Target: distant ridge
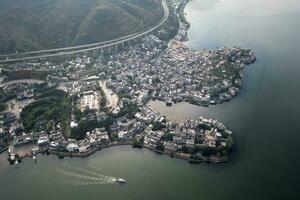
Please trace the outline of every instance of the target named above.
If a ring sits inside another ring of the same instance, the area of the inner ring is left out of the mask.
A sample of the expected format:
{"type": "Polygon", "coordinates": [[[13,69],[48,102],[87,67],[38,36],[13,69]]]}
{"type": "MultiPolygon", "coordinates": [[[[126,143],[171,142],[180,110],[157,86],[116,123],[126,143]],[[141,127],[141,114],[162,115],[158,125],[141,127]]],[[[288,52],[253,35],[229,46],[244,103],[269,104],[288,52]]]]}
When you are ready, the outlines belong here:
{"type": "Polygon", "coordinates": [[[31,51],[38,50],[99,42],[115,38],[142,30],[156,23],[163,16],[163,10],[160,0],[25,0],[0,0],[0,54],[31,51]]]}

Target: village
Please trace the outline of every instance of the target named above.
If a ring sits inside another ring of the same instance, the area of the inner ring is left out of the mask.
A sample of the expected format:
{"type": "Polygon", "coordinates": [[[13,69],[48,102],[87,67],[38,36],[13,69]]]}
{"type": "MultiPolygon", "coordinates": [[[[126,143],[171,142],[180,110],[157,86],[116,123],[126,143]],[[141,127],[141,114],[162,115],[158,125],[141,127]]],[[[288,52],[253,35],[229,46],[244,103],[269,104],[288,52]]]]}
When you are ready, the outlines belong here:
{"type": "Polygon", "coordinates": [[[207,106],[228,101],[237,95],[241,89],[244,67],[253,63],[256,59],[253,51],[249,49],[221,47],[215,50],[191,50],[185,46],[186,32],[189,26],[185,22],[181,22],[179,14],[178,18],[180,26],[177,35],[170,41],[164,41],[154,34],[147,35],[134,45],[109,54],[96,56],[84,55],[61,61],[42,60],[13,64],[1,67],[0,82],[1,103],[0,122],[0,152],[9,149],[11,163],[19,162],[22,157],[32,156],[38,153],[54,154],[61,158],[66,156],[85,157],[101,149],[116,145],[132,145],[139,148],[143,147],[161,153],[195,162],[224,162],[228,160],[228,155],[234,144],[232,132],[219,121],[201,117],[197,120],[187,120],[181,123],[172,122],[147,104],[148,100],[157,100],[164,101],[168,107],[175,103],[183,101],[202,106],[207,106]],[[13,150],[28,144],[33,145],[31,151],[21,154],[13,150]],[[56,101],[55,108],[50,107],[56,101]],[[18,70],[22,66],[22,73],[18,70]]]}

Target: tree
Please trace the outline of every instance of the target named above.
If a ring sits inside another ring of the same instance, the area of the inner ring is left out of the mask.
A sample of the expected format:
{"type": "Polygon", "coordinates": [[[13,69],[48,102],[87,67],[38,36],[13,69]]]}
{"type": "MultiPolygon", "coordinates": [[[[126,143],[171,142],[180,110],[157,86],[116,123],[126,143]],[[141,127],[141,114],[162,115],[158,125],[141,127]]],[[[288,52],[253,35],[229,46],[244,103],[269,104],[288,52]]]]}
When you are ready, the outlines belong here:
{"type": "Polygon", "coordinates": [[[107,103],[107,101],[105,95],[102,95],[101,98],[100,103],[100,107],[105,107],[107,103]]]}
{"type": "Polygon", "coordinates": [[[189,153],[189,150],[187,146],[183,146],[182,149],[183,153],[189,153]]]}
{"type": "Polygon", "coordinates": [[[207,157],[212,155],[216,155],[218,152],[217,148],[213,147],[203,146],[201,149],[201,153],[202,155],[207,157]]]}
{"type": "Polygon", "coordinates": [[[142,141],[137,139],[138,138],[134,138],[133,141],[132,146],[133,144],[133,147],[141,148],[143,144],[143,142],[142,141]]]}
{"type": "Polygon", "coordinates": [[[112,133],[114,134],[110,134],[110,139],[113,141],[117,141],[118,137],[118,134],[116,133],[112,133]]]}
{"type": "Polygon", "coordinates": [[[98,124],[97,120],[90,120],[92,121],[84,120],[86,121],[81,121],[78,126],[72,129],[70,134],[72,139],[82,139],[86,136],[86,132],[89,132],[95,129],[96,128],[100,128],[99,123],[98,124]]]}
{"type": "Polygon", "coordinates": [[[116,80],[117,79],[116,75],[112,74],[111,77],[112,80],[116,80]]]}
{"type": "Polygon", "coordinates": [[[165,124],[161,123],[156,121],[156,122],[153,123],[153,128],[152,129],[153,131],[157,131],[162,129],[165,128],[165,124]]]}
{"type": "Polygon", "coordinates": [[[168,132],[164,133],[164,134],[161,138],[161,140],[168,141],[172,141],[173,137],[173,134],[169,132],[168,132]]]}
{"type": "Polygon", "coordinates": [[[164,147],[165,148],[161,141],[157,141],[156,146],[156,150],[163,151],[164,151],[164,147]]]}
{"type": "Polygon", "coordinates": [[[232,136],[230,134],[226,139],[226,147],[225,148],[227,152],[231,150],[234,145],[234,140],[232,136]]]}
{"type": "Polygon", "coordinates": [[[0,103],[0,112],[1,112],[7,109],[7,105],[4,103],[0,103]]]}
{"type": "Polygon", "coordinates": [[[80,121],[80,120],[82,116],[82,111],[81,113],[80,109],[78,109],[75,105],[74,111],[74,115],[76,120],[79,121],[80,121]]]}

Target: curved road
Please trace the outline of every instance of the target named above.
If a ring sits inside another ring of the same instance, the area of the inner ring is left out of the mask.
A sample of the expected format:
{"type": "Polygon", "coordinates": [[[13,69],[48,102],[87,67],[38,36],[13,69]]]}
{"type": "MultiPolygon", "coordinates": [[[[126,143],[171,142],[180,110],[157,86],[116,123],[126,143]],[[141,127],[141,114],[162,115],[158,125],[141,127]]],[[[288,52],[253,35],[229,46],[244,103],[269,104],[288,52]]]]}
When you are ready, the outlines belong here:
{"type": "MultiPolygon", "coordinates": [[[[124,43],[125,42],[138,38],[150,33],[151,32],[163,24],[167,19],[169,15],[169,10],[167,5],[166,0],[162,0],[162,4],[164,11],[164,15],[159,22],[154,25],[146,30],[136,33],[125,36],[119,38],[92,44],[82,45],[77,46],[54,49],[36,51],[24,53],[16,54],[7,54],[7,56],[14,56],[25,55],[25,57],[21,58],[16,58],[10,59],[0,60],[0,63],[16,62],[21,61],[36,59],[53,57],[58,56],[68,55],[72,54],[85,52],[107,47],[124,43]],[[40,53],[49,53],[47,54],[31,56],[26,56],[32,54],[37,54],[40,53]],[[51,55],[51,52],[55,52],[53,53],[51,55]]],[[[2,57],[6,55],[0,55],[2,57]]]]}

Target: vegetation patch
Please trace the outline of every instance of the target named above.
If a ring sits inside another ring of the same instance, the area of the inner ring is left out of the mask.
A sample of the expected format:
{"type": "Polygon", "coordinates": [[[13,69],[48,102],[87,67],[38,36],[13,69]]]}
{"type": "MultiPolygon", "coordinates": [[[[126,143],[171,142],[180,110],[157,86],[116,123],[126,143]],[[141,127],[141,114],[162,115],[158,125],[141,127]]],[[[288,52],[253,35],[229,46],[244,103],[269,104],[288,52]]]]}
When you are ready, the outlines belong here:
{"type": "Polygon", "coordinates": [[[68,137],[70,132],[69,128],[71,113],[71,103],[68,97],[67,93],[57,89],[53,89],[46,92],[37,97],[37,101],[30,104],[23,109],[21,113],[21,119],[25,129],[29,131],[32,130],[42,131],[43,130],[51,130],[53,125],[61,123],[60,124],[64,135],[68,137]]]}
{"type": "Polygon", "coordinates": [[[0,0],[0,54],[20,52],[78,45],[99,42],[117,38],[126,35],[144,30],[158,22],[163,15],[163,8],[160,0],[41,0],[0,0]]]}
{"type": "Polygon", "coordinates": [[[4,111],[5,109],[6,111],[7,105],[5,103],[0,103],[0,112],[4,111]]]}
{"type": "Polygon", "coordinates": [[[42,80],[46,79],[46,78],[48,74],[46,71],[42,71],[26,70],[15,70],[11,71],[7,71],[2,74],[8,75],[7,76],[8,81],[23,79],[35,79],[42,80]]]}

